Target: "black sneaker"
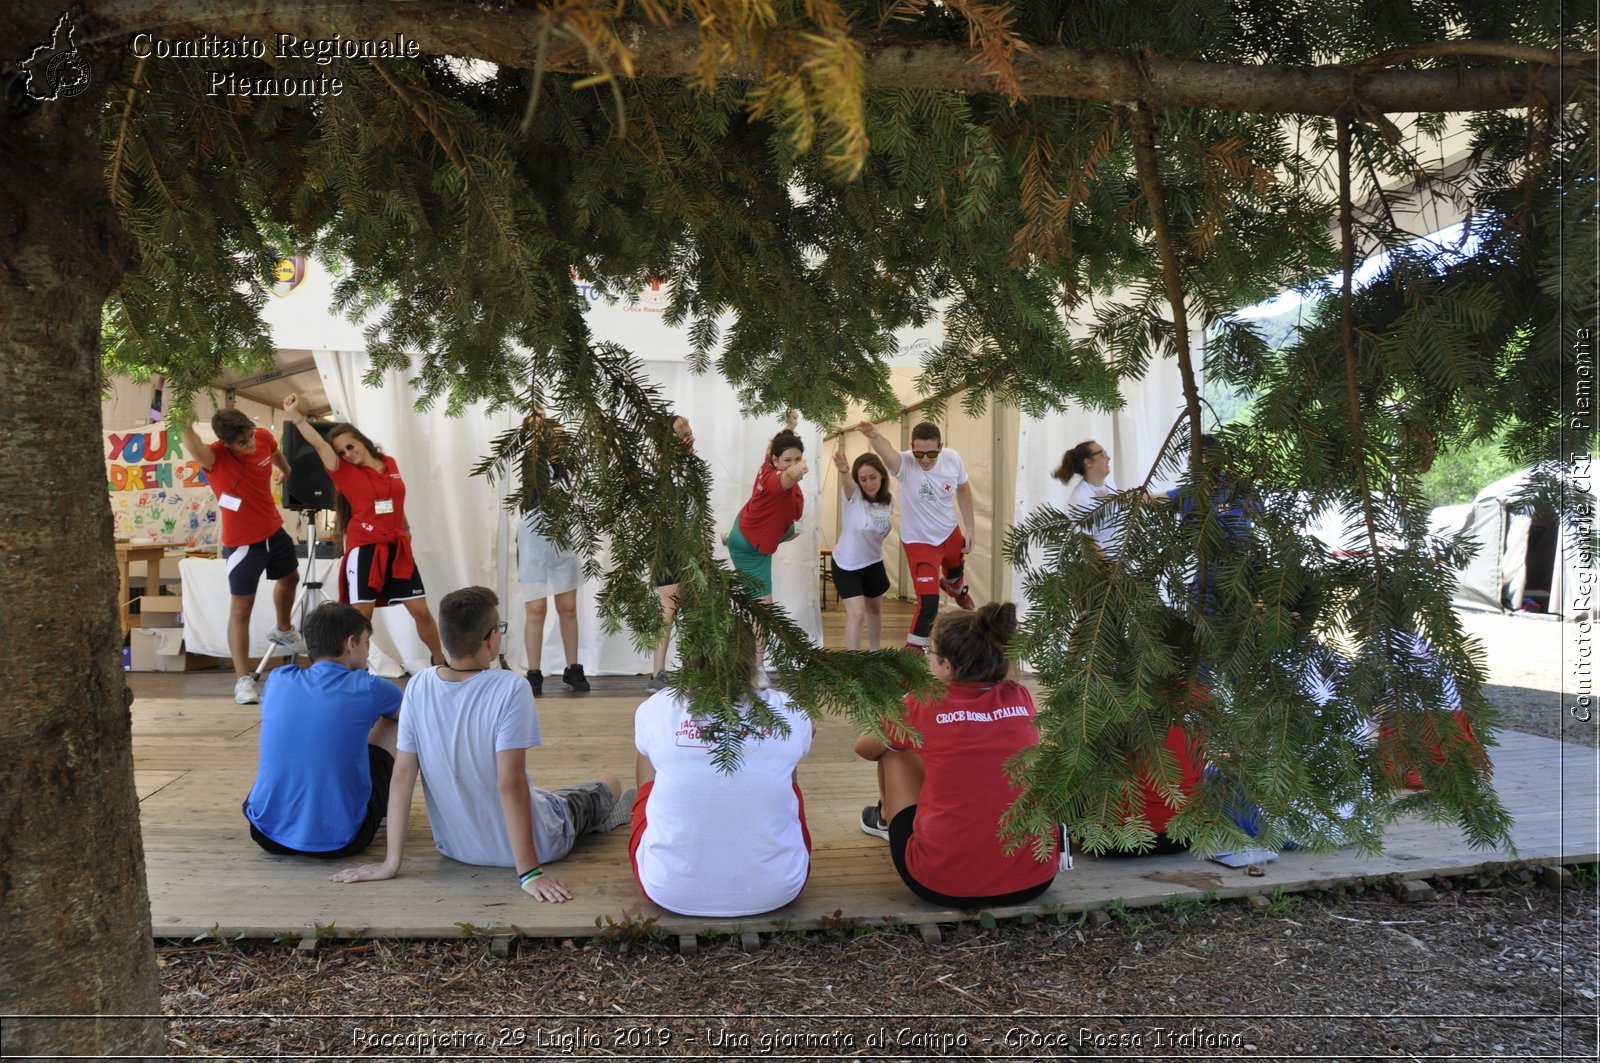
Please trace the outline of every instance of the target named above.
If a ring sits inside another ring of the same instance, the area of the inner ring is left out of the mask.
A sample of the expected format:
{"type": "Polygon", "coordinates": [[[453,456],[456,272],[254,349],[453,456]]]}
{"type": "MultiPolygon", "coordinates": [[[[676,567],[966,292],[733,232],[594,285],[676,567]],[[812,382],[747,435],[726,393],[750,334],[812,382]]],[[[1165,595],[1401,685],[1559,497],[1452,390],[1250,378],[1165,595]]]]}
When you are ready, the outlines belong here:
{"type": "Polygon", "coordinates": [[[884,820],[880,803],[863,808],[861,816],[861,829],[867,834],[888,841],[889,837],[888,826],[884,820]]]}
{"type": "Polygon", "coordinates": [[[590,682],[586,679],[582,664],[573,664],[564,669],[561,680],[575,692],[590,692],[590,682]]]}
{"type": "Polygon", "coordinates": [[[538,669],[531,669],[526,672],[526,677],[535,696],[541,696],[543,692],[543,673],[538,669]]]}

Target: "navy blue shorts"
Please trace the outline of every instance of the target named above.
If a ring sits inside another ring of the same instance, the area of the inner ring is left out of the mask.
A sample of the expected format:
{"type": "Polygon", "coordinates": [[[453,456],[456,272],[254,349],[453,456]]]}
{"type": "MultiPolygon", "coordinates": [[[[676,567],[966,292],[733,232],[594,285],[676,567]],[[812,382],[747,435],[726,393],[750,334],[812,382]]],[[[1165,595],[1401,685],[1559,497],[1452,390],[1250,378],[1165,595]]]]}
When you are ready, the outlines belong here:
{"type": "Polygon", "coordinates": [[[226,560],[228,579],[231,594],[237,597],[251,597],[256,594],[261,575],[265,572],[268,579],[275,581],[297,571],[298,564],[293,541],[286,531],[281,527],[268,538],[262,541],[244,546],[224,548],[223,555],[226,560]]]}

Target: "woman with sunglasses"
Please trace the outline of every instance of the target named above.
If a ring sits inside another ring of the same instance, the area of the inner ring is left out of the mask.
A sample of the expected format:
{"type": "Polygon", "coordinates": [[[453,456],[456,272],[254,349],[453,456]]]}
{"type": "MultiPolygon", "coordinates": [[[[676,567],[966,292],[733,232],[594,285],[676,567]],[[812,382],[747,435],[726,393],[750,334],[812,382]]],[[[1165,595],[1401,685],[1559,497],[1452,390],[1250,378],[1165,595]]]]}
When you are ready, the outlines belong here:
{"type": "Polygon", "coordinates": [[[923,899],[946,908],[982,908],[1027,903],[1047,891],[1056,876],[1059,836],[1046,840],[1044,861],[1035,857],[1036,839],[1029,839],[1007,854],[1000,833],[1001,818],[1021,793],[1005,767],[1015,755],[1039,743],[1034,704],[1028,689],[1008,677],[1007,647],[1017,628],[1015,605],[1006,601],[939,617],[927,649],[928,670],[947,687],[941,697],[925,700],[907,695],[901,719],[883,719],[881,726],[888,743],[873,734],[860,737],[855,746],[856,755],[876,763],[880,802],[862,810],[861,827],[865,833],[888,841],[894,866],[909,889],[923,899]]]}
{"type": "MultiPolygon", "coordinates": [[[[1100,444],[1091,440],[1079,444],[1064,453],[1059,467],[1052,474],[1055,479],[1070,486],[1076,476],[1078,481],[1070,493],[1067,511],[1070,515],[1080,517],[1095,509],[1103,498],[1116,494],[1119,489],[1110,477],[1111,461],[1108,451],[1100,444]]],[[[1103,555],[1113,559],[1118,551],[1118,529],[1112,522],[1106,521],[1089,531],[1103,555]]]]}
{"type": "Polygon", "coordinates": [[[346,551],[339,578],[340,601],[351,604],[370,619],[375,608],[400,603],[412,617],[418,635],[438,662],[445,660],[436,622],[427,603],[423,582],[415,562],[404,512],[405,486],[396,462],[351,423],[334,424],[325,438],[298,413],[299,395],[289,394],[282,407],[309,446],[315,450],[339,493],[346,551]]]}

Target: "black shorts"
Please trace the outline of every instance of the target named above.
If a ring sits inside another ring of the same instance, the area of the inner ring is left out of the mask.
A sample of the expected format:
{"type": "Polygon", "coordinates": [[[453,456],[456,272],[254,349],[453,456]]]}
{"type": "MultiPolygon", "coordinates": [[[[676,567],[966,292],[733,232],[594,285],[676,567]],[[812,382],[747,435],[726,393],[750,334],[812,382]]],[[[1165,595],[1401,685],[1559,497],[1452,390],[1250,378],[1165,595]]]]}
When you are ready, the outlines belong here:
{"type": "Polygon", "coordinates": [[[883,596],[890,589],[890,582],[883,561],[879,560],[863,568],[853,570],[832,566],[832,577],[839,596],[841,600],[864,596],[874,598],[883,596]]]}
{"type": "Polygon", "coordinates": [[[651,577],[653,585],[657,588],[676,585],[680,582],[679,574],[683,566],[683,558],[674,553],[658,558],[652,569],[651,577]]]}
{"type": "Polygon", "coordinates": [[[250,597],[256,594],[261,575],[265,572],[269,580],[276,581],[297,571],[298,565],[293,540],[281,526],[267,539],[243,546],[225,547],[223,552],[231,595],[238,597],[250,597]]]}
{"type": "Polygon", "coordinates": [[[987,908],[1024,904],[1038,898],[1053,885],[1055,872],[1052,864],[1050,876],[1037,885],[1002,895],[978,897],[960,897],[942,894],[918,882],[907,869],[906,850],[913,834],[917,805],[911,805],[901,811],[888,826],[890,853],[896,870],[908,888],[921,899],[945,908],[958,909],[987,908]]]}
{"type": "Polygon", "coordinates": [[[341,594],[348,604],[374,604],[379,606],[425,597],[425,591],[419,569],[415,565],[409,578],[397,578],[392,570],[399,551],[391,546],[381,586],[374,586],[371,581],[371,567],[376,544],[367,544],[349,549],[344,557],[340,581],[341,594]]]}
{"type": "Polygon", "coordinates": [[[324,859],[344,859],[363,852],[370,846],[387,811],[390,785],[394,764],[393,756],[383,747],[367,744],[371,790],[365,815],[354,837],[347,845],[332,851],[302,851],[281,845],[260,833],[253,823],[249,825],[251,838],[265,851],[280,855],[301,855],[324,859]]]}

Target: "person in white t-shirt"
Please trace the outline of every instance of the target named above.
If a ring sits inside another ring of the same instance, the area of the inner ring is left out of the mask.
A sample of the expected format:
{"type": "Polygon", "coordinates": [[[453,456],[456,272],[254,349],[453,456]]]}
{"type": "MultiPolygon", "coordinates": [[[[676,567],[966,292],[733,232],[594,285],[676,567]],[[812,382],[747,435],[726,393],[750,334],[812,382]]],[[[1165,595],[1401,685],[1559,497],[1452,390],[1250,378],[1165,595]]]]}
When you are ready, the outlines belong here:
{"type": "MultiPolygon", "coordinates": [[[[813,721],[777,689],[751,690],[742,706],[743,734],[740,759],[734,771],[724,773],[711,759],[716,740],[708,722],[694,715],[687,699],[669,689],[653,694],[636,711],[637,784],[629,851],[635,878],[646,897],[661,908],[686,916],[737,917],[772,911],[795,899],[809,875],[811,844],[796,768],[809,751],[813,736],[813,721]],[[775,722],[787,724],[785,735],[775,722]]],[[[753,641],[745,655],[753,677],[755,663],[753,641]]]]}
{"type": "Polygon", "coordinates": [[[834,460],[841,479],[840,530],[831,555],[833,581],[846,612],[844,633],[846,650],[860,650],[864,626],[870,650],[879,650],[882,622],[882,597],[891,585],[883,562],[883,545],[892,522],[892,500],[886,467],[874,452],[862,453],[851,465],[842,448],[835,450],[834,460]]]}
{"type": "MultiPolygon", "coordinates": [[[[1117,493],[1119,489],[1110,476],[1111,462],[1109,451],[1093,440],[1081,443],[1064,453],[1059,468],[1053,472],[1054,478],[1070,487],[1067,513],[1076,518],[1085,518],[1100,504],[1102,499],[1117,493]]],[[[1118,528],[1108,520],[1088,530],[1103,555],[1113,559],[1118,555],[1118,528]]]]}
{"type": "Polygon", "coordinates": [[[912,430],[910,451],[896,451],[869,421],[857,426],[886,465],[888,472],[899,480],[901,498],[900,535],[918,597],[918,608],[906,638],[906,648],[924,654],[938,612],[940,589],[951,596],[962,609],[975,607],[964,578],[964,561],[977,542],[972,494],[965,465],[957,451],[943,447],[940,429],[930,421],[917,424],[912,430]]]}
{"type": "Polygon", "coordinates": [[[405,689],[387,816],[386,861],[343,870],[330,877],[339,884],[390,879],[399,873],[416,781],[422,773],[429,820],[438,852],[463,863],[514,868],[521,891],[543,902],[565,902],[573,896],[565,884],[545,872],[542,865],[565,856],[579,836],[615,828],[628,821],[632,794],[622,795],[618,779],[611,774],[553,793],[532,787],[526,773],[526,750],[541,743],[532,689],[521,675],[493,668],[507,625],[500,619],[497,596],[485,587],[469,587],[446,594],[440,605],[441,638],[449,664],[417,674],[405,689]]]}

